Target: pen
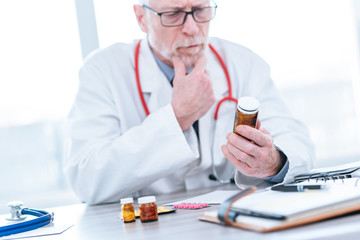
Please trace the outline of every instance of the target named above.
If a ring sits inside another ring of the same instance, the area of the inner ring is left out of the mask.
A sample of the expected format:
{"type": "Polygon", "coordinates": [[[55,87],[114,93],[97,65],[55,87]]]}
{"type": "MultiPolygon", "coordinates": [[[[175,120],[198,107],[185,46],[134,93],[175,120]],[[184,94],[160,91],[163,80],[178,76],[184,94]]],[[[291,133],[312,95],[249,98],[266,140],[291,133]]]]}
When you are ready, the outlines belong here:
{"type": "Polygon", "coordinates": [[[286,218],[286,216],[277,214],[271,213],[260,212],[243,209],[231,209],[229,213],[229,218],[233,217],[235,219],[239,215],[249,216],[254,217],[264,218],[278,220],[285,220],[286,218]]]}
{"type": "Polygon", "coordinates": [[[283,185],[278,185],[271,187],[271,190],[277,191],[288,192],[302,192],[306,190],[307,189],[313,189],[311,190],[318,189],[322,189],[324,185],[322,184],[305,185],[289,184],[281,184],[283,185]]]}

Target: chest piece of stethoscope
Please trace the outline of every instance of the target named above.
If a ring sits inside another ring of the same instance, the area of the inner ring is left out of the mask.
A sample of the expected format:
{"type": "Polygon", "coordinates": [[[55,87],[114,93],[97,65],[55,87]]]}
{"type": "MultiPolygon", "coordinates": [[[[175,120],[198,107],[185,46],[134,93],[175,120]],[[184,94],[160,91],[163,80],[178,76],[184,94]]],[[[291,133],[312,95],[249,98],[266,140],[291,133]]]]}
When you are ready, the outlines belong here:
{"type": "Polygon", "coordinates": [[[7,204],[7,206],[11,208],[10,210],[11,216],[10,218],[7,218],[7,220],[12,221],[20,221],[25,219],[27,217],[21,214],[23,203],[24,202],[18,201],[12,201],[7,204]]]}

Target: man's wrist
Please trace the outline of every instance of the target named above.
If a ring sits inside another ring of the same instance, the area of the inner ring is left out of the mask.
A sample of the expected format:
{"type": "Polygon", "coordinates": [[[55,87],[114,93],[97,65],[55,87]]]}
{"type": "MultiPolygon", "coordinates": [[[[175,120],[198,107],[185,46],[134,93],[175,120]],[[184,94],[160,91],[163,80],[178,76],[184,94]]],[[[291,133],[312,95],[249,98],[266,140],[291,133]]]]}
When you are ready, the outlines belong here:
{"type": "Polygon", "coordinates": [[[278,148],[275,144],[275,147],[279,155],[279,162],[276,170],[276,174],[275,175],[279,173],[283,168],[285,165],[287,161],[287,157],[280,148],[278,148]]]}
{"type": "Polygon", "coordinates": [[[277,150],[277,154],[279,154],[279,163],[278,165],[279,169],[276,173],[276,174],[270,177],[264,178],[265,181],[273,183],[279,183],[283,181],[288,171],[289,167],[289,162],[287,156],[283,153],[281,149],[275,146],[276,150],[277,150]]]}

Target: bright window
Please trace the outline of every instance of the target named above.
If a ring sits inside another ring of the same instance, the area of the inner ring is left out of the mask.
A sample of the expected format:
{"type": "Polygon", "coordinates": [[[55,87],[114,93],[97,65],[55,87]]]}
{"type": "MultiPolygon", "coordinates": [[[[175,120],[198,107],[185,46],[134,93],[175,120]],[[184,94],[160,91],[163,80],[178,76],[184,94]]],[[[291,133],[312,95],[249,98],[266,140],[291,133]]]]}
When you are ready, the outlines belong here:
{"type": "Polygon", "coordinates": [[[48,0],[13,0],[11,1],[0,1],[0,30],[1,34],[0,41],[0,127],[11,126],[52,119],[64,118],[67,114],[74,99],[77,87],[77,73],[82,61],[74,1],[48,0]]]}
{"type": "Polygon", "coordinates": [[[8,213],[7,202],[15,200],[21,200],[29,207],[41,209],[69,203],[79,202],[67,185],[62,170],[62,121],[68,113],[75,97],[78,84],[77,74],[82,62],[75,7],[74,1],[52,0],[9,0],[0,2],[0,148],[0,174],[1,178],[0,207],[0,214],[8,213]]]}

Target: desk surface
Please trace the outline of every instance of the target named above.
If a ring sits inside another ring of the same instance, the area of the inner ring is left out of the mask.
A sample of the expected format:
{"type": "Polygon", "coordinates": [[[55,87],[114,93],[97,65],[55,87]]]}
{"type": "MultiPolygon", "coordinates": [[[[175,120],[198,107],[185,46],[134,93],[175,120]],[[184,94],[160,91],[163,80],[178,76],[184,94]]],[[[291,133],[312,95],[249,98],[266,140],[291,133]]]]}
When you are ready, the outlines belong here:
{"type": "MultiPolygon", "coordinates": [[[[37,237],[36,240],[63,239],[78,239],[95,240],[104,239],[108,240],[115,239],[149,239],[153,240],[164,239],[224,239],[228,240],[233,239],[264,239],[268,240],[295,239],[348,239],[359,239],[360,231],[360,212],[356,213],[290,229],[271,233],[260,233],[252,232],[230,227],[223,226],[201,221],[197,219],[203,212],[208,210],[217,209],[219,206],[212,206],[208,208],[196,210],[177,210],[175,213],[160,215],[157,222],[142,223],[138,218],[136,222],[124,224],[119,216],[121,207],[119,203],[93,206],[89,206],[85,204],[72,205],[54,208],[49,210],[54,211],[55,217],[54,223],[58,226],[64,225],[75,224],[71,228],[59,235],[43,237],[37,237]]],[[[158,205],[188,198],[218,189],[232,190],[236,189],[235,186],[227,185],[220,188],[204,189],[188,192],[157,196],[157,201],[158,205]]]]}

